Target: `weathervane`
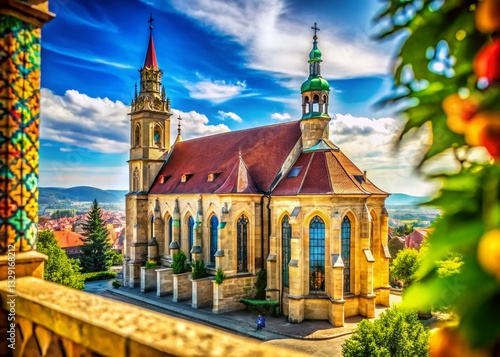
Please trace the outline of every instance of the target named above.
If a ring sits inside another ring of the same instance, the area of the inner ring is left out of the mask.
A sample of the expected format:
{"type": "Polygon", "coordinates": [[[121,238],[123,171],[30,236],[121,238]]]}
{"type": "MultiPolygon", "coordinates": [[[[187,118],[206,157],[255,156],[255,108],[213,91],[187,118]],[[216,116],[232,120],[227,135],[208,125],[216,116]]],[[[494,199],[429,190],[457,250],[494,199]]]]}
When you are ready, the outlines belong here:
{"type": "Polygon", "coordinates": [[[178,118],[177,117],[178,123],[178,135],[181,135],[181,123],[182,117],[181,119],[180,114],[178,118]]]}
{"type": "Polygon", "coordinates": [[[152,34],[153,27],[153,23],[154,19],[152,16],[152,13],[150,13],[150,17],[148,21],[150,25],[149,27],[150,29],[150,34],[152,34]]]}

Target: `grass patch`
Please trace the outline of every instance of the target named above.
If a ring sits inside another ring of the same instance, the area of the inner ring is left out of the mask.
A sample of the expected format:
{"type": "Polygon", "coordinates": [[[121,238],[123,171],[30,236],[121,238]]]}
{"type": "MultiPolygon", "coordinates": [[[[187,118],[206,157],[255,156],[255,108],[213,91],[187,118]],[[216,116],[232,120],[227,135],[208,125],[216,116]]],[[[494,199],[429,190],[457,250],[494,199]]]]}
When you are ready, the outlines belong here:
{"type": "Polygon", "coordinates": [[[117,274],[116,272],[108,271],[103,271],[99,272],[95,272],[83,273],[82,276],[84,277],[84,281],[87,282],[93,281],[104,280],[115,278],[116,278],[117,274]]]}

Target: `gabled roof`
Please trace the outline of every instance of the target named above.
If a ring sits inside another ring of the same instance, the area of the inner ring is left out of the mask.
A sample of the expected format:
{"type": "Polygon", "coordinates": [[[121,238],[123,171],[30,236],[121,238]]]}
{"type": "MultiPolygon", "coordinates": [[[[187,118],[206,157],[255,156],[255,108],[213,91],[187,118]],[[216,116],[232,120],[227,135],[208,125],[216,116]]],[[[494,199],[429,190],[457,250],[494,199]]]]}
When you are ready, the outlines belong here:
{"type": "Polygon", "coordinates": [[[240,155],[238,162],[234,166],[231,172],[226,180],[219,189],[215,191],[216,194],[231,193],[259,193],[259,189],[256,184],[241,156],[240,155]]]}
{"type": "Polygon", "coordinates": [[[243,177],[247,174],[248,184],[244,191],[251,194],[260,191],[268,191],[286,159],[301,136],[300,121],[294,121],[285,123],[219,134],[180,142],[176,143],[148,193],[154,194],[211,193],[221,190],[228,193],[238,191],[238,182],[242,188],[243,177]],[[207,176],[212,173],[217,173],[213,181],[209,181],[207,176]],[[189,174],[185,182],[181,182],[182,174],[189,174]]]}
{"type": "Polygon", "coordinates": [[[273,191],[273,195],[282,196],[305,194],[378,194],[387,195],[387,193],[379,189],[368,179],[364,180],[363,173],[339,150],[325,150],[323,151],[303,152],[299,157],[293,167],[302,167],[298,176],[292,177],[286,176],[277,186],[273,191]]]}

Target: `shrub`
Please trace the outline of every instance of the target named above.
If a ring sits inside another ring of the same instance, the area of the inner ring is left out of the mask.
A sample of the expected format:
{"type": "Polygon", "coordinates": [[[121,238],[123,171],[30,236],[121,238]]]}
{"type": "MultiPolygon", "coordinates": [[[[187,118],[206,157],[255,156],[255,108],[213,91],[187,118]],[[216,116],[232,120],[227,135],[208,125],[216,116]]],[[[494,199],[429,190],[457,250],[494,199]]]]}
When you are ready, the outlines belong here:
{"type": "Polygon", "coordinates": [[[279,302],[277,301],[258,300],[245,298],[240,301],[251,311],[265,315],[271,315],[276,317],[279,316],[279,302]]]}
{"type": "Polygon", "coordinates": [[[100,271],[102,272],[97,272],[83,273],[84,280],[85,282],[110,279],[115,278],[116,278],[117,273],[116,272],[108,271],[100,271]]]}
{"type": "Polygon", "coordinates": [[[150,268],[157,267],[158,264],[155,261],[149,260],[147,262],[146,260],[145,266],[146,268],[150,268]]]}
{"type": "Polygon", "coordinates": [[[112,282],[112,286],[117,289],[118,287],[119,289],[122,285],[122,283],[120,281],[116,280],[112,282]]]}
{"type": "Polygon", "coordinates": [[[113,266],[117,266],[122,264],[123,263],[124,255],[122,254],[120,254],[113,250],[111,250],[110,255],[111,263],[113,266]]]}
{"type": "Polygon", "coordinates": [[[181,249],[178,253],[174,254],[173,259],[171,266],[172,269],[174,274],[179,274],[187,272],[190,269],[190,265],[185,254],[181,249]]]}
{"type": "Polygon", "coordinates": [[[267,271],[265,270],[261,270],[258,274],[256,284],[255,282],[256,290],[255,300],[265,300],[266,298],[266,294],[265,290],[267,287],[267,271]]]}
{"type": "Polygon", "coordinates": [[[207,276],[207,273],[204,261],[202,260],[196,260],[193,262],[192,269],[192,279],[199,279],[203,278],[207,276]]]}
{"type": "Polygon", "coordinates": [[[216,272],[215,281],[215,283],[220,285],[226,277],[222,269],[220,268],[218,268],[216,272]]]}
{"type": "Polygon", "coordinates": [[[429,356],[428,344],[430,335],[429,330],[418,321],[417,313],[413,311],[403,309],[397,306],[387,309],[378,319],[371,322],[368,320],[362,320],[354,331],[352,335],[342,346],[342,355],[346,357],[369,356],[385,356],[404,357],[408,356],[423,357],[429,356]]]}
{"type": "Polygon", "coordinates": [[[408,287],[415,279],[415,274],[418,268],[419,264],[419,253],[416,249],[407,248],[398,252],[397,256],[392,262],[390,267],[390,271],[394,279],[402,282],[404,288],[408,287]]]}

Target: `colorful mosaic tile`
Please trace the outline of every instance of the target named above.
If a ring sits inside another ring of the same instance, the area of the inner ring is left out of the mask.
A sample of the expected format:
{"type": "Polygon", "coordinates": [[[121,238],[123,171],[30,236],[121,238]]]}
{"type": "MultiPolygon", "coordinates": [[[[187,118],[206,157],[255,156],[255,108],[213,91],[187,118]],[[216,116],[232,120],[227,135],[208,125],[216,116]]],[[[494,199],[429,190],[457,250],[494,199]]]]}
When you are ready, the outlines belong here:
{"type": "Polygon", "coordinates": [[[0,254],[4,253],[9,245],[15,244],[17,251],[27,251],[33,249],[37,236],[38,187],[38,147],[40,83],[40,29],[32,25],[8,15],[1,15],[0,20],[0,70],[2,74],[0,81],[0,254]]]}

